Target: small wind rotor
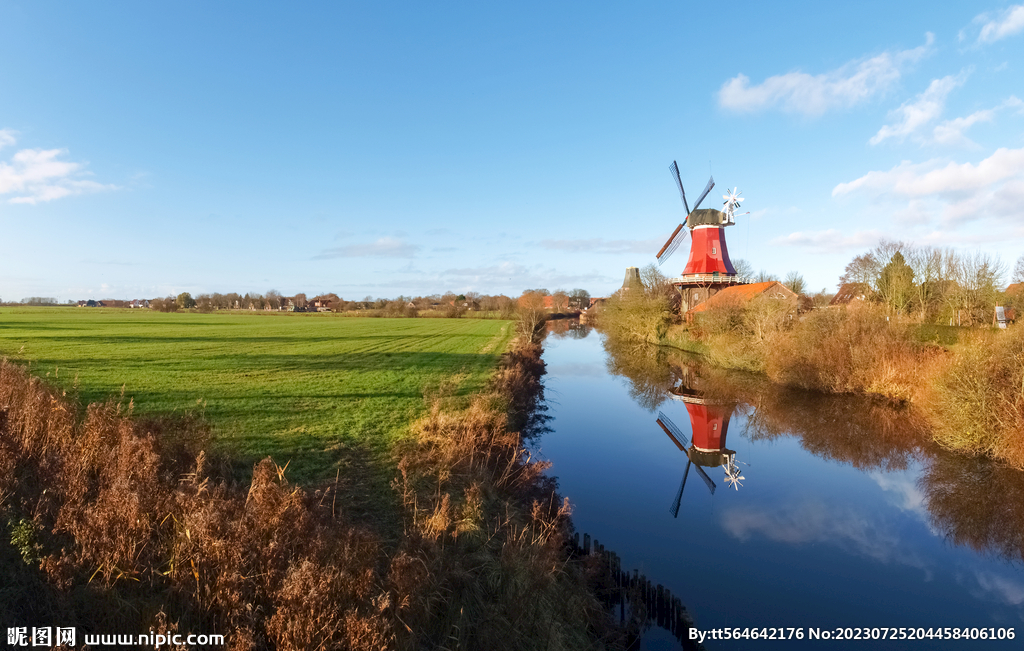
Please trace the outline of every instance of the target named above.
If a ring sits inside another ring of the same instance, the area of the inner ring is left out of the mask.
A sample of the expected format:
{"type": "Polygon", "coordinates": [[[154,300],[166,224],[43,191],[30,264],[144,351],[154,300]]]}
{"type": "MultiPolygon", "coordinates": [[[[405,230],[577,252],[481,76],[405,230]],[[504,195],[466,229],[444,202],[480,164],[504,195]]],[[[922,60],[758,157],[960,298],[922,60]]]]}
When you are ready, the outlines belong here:
{"type": "Polygon", "coordinates": [[[733,486],[737,491],[742,484],[740,480],[744,480],[746,478],[740,474],[740,470],[735,461],[734,456],[731,456],[724,467],[726,483],[733,486]]]}
{"type": "MultiPolygon", "coordinates": [[[[666,243],[661,249],[656,256],[660,265],[666,261],[685,240],[689,232],[682,228],[687,224],[685,219],[673,232],[666,243]]],[[[677,162],[673,161],[669,168],[672,175],[677,184],[687,217],[694,211],[698,209],[698,207],[714,186],[713,176],[710,180],[694,206],[693,211],[689,208],[678,168],[677,162]]]]}
{"type": "Polygon", "coordinates": [[[736,208],[740,207],[740,203],[744,201],[745,198],[738,196],[743,193],[738,191],[738,188],[734,188],[732,191],[727,190],[727,194],[723,195],[725,212],[729,223],[734,223],[735,211],[736,208]]]}

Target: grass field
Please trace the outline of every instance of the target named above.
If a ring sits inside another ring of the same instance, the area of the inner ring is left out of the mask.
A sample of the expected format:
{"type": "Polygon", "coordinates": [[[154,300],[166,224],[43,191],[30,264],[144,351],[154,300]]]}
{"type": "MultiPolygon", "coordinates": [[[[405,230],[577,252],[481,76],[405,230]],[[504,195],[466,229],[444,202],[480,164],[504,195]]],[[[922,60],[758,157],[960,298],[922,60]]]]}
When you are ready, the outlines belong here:
{"type": "Polygon", "coordinates": [[[343,468],[361,455],[382,462],[391,446],[425,409],[424,392],[453,376],[458,382],[457,395],[468,395],[482,388],[513,334],[511,323],[497,320],[341,318],[329,314],[159,313],[149,311],[62,307],[58,308],[0,308],[0,355],[30,363],[32,372],[68,389],[76,383],[83,403],[119,395],[123,384],[125,400],[134,399],[135,413],[154,414],[201,410],[214,429],[214,446],[246,463],[270,454],[282,465],[290,459],[292,479],[333,479],[339,462],[343,468]]]}

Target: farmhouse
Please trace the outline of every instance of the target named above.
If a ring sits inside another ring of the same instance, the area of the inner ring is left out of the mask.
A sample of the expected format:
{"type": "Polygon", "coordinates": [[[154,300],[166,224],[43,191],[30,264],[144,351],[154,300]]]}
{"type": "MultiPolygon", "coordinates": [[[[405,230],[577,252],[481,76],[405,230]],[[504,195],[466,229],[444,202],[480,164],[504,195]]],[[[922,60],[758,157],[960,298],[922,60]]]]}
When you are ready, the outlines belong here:
{"type": "Polygon", "coordinates": [[[729,305],[745,305],[754,299],[761,296],[772,299],[784,301],[796,312],[798,299],[797,295],[778,281],[766,282],[729,286],[722,289],[709,298],[689,310],[685,314],[687,323],[692,323],[696,316],[702,312],[715,307],[725,307],[729,305]]]}
{"type": "Polygon", "coordinates": [[[836,307],[865,302],[870,295],[872,290],[868,284],[864,283],[844,283],[836,294],[829,303],[829,307],[836,307]]]}

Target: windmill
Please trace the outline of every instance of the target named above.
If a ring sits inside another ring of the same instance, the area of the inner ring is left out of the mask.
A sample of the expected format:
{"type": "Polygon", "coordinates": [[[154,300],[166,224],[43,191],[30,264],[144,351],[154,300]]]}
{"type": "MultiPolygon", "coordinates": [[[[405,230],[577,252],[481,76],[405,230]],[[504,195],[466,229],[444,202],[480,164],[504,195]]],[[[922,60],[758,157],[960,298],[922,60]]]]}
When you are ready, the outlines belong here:
{"type": "Polygon", "coordinates": [[[720,291],[732,285],[745,284],[748,280],[737,275],[728,253],[724,228],[735,224],[736,212],[744,199],[737,187],[722,196],[725,201],[722,210],[700,208],[701,203],[716,185],[712,176],[692,210],[688,203],[681,179],[677,162],[673,161],[669,169],[678,188],[686,215],[684,222],[678,225],[656,256],[659,264],[663,264],[681,245],[689,234],[691,242],[689,258],[681,275],[669,279],[681,295],[681,312],[687,312],[720,291]]]}
{"type": "Polygon", "coordinates": [[[675,180],[686,212],[683,223],[679,224],[656,256],[659,265],[664,263],[675,251],[686,238],[689,233],[682,228],[686,225],[692,212],[697,210],[704,199],[715,185],[713,175],[695,204],[693,211],[689,208],[677,163],[673,161],[669,168],[670,172],[675,180]]]}
{"type": "MultiPolygon", "coordinates": [[[[687,454],[687,465],[678,491],[670,509],[674,517],[678,516],[682,496],[690,469],[693,463],[688,451],[691,446],[687,438],[673,421],[659,410],[657,423],[679,449],[687,454]]],[[[695,468],[713,496],[717,486],[699,464],[695,468]]]]}

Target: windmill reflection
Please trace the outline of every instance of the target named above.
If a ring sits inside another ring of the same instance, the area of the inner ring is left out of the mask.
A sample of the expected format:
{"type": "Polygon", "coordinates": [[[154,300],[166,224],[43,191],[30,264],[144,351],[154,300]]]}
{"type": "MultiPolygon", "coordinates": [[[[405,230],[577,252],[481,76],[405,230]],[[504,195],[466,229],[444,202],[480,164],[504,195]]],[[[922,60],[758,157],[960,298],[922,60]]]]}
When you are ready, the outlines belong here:
{"type": "Polygon", "coordinates": [[[738,490],[745,478],[741,474],[735,458],[736,452],[726,447],[729,421],[737,404],[732,401],[715,400],[699,387],[699,375],[689,367],[683,367],[679,380],[668,390],[671,398],[685,403],[691,424],[692,440],[688,440],[682,430],[666,415],[660,411],[656,422],[678,449],[687,455],[687,463],[680,485],[669,512],[677,518],[682,496],[692,466],[713,495],[717,486],[704,469],[722,467],[725,474],[725,482],[738,490]]]}

